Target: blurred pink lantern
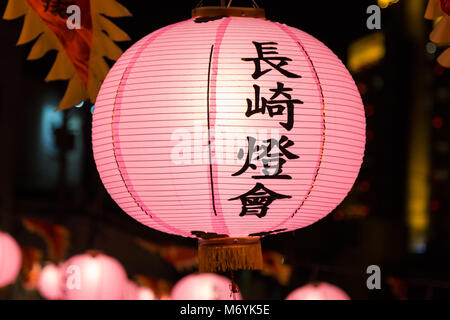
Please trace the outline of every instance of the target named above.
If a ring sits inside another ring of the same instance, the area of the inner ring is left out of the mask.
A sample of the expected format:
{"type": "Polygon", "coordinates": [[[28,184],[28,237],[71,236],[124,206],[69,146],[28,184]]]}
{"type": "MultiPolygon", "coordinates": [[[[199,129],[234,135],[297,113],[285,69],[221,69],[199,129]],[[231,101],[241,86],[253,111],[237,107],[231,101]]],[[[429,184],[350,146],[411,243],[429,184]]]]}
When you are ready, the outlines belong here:
{"type": "Polygon", "coordinates": [[[42,297],[49,300],[56,300],[62,298],[62,288],[61,273],[60,268],[54,264],[47,264],[41,271],[38,282],[38,290],[42,297]]]}
{"type": "Polygon", "coordinates": [[[297,289],[292,292],[287,296],[286,300],[350,300],[350,297],[341,289],[334,285],[328,283],[320,282],[306,285],[297,289]]]}
{"type": "Polygon", "coordinates": [[[123,295],[123,299],[126,300],[155,300],[155,295],[153,291],[149,288],[141,286],[139,286],[135,283],[132,281],[128,281],[125,287],[125,289],[123,295]]]}
{"type": "Polygon", "coordinates": [[[240,293],[232,293],[231,288],[231,281],[226,277],[210,273],[200,273],[198,274],[192,274],[185,277],[178,281],[173,288],[171,294],[171,299],[174,300],[242,300],[240,293]]]}
{"type": "Polygon", "coordinates": [[[106,255],[96,252],[90,252],[86,254],[76,255],[65,262],[63,268],[63,298],[66,300],[121,300],[128,281],[126,273],[121,264],[115,259],[106,255]]]}
{"type": "Polygon", "coordinates": [[[0,231],[0,288],[10,284],[14,282],[18,275],[21,267],[22,261],[22,257],[21,250],[19,246],[15,240],[8,234],[0,231]]]}
{"type": "Polygon", "coordinates": [[[338,57],[320,41],[300,30],[264,19],[264,11],[245,11],[250,17],[242,17],[242,11],[231,8],[196,8],[193,13],[194,18],[159,29],[140,40],[124,53],[109,72],[99,92],[93,117],[92,135],[94,156],[101,179],[111,196],[125,212],[147,226],[168,233],[199,238],[199,271],[263,268],[259,237],[305,227],[326,216],[345,198],[357,177],[364,154],[365,138],[365,115],[360,95],[352,77],[338,57]]]}
{"type": "Polygon", "coordinates": [[[138,287],[133,281],[128,280],[124,288],[123,293],[123,300],[136,300],[137,293],[138,287]]]}
{"type": "Polygon", "coordinates": [[[137,293],[136,300],[155,300],[155,295],[153,291],[149,288],[140,286],[138,289],[137,293]]]}

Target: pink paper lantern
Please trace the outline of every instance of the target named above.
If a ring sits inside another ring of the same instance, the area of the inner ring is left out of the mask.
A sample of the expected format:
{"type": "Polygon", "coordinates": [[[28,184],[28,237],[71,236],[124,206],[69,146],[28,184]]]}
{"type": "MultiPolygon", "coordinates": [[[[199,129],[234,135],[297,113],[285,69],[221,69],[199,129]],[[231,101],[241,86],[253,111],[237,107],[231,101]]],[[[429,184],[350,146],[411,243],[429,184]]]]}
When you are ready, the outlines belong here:
{"type": "Polygon", "coordinates": [[[138,286],[138,291],[137,293],[136,300],[155,300],[156,298],[154,292],[149,288],[140,286],[139,288],[138,286]]]}
{"type": "Polygon", "coordinates": [[[123,300],[135,300],[135,299],[137,295],[138,286],[133,282],[128,280],[124,288],[123,295],[123,300]]]}
{"type": "Polygon", "coordinates": [[[171,299],[174,300],[242,300],[242,297],[240,293],[236,293],[232,294],[231,287],[231,281],[226,277],[210,273],[201,273],[197,274],[192,274],[183,278],[176,283],[171,292],[171,299]]]}
{"type": "Polygon", "coordinates": [[[299,288],[290,293],[285,300],[350,300],[350,297],[341,289],[334,285],[328,283],[320,282],[322,283],[309,284],[299,288]]]}
{"type": "MultiPolygon", "coordinates": [[[[206,239],[227,237],[243,247],[253,245],[248,237],[252,238],[305,227],[326,216],[345,198],[357,177],[364,153],[365,139],[365,119],[362,101],[353,79],[341,61],[322,43],[307,33],[285,25],[257,18],[225,17],[206,20],[191,19],[162,28],[143,38],[125,52],[112,68],[104,81],[97,98],[92,131],[94,157],[101,178],[110,195],[125,212],[145,225],[163,232],[206,239]],[[248,239],[241,243],[240,238],[248,239]]],[[[200,243],[200,270],[204,261],[210,261],[219,256],[200,243]]],[[[253,252],[245,255],[248,260],[258,256],[258,268],[262,267],[260,253],[253,252]]],[[[237,264],[248,268],[252,261],[243,261],[237,264]]],[[[234,255],[226,251],[221,256],[234,255]]]]}
{"type": "Polygon", "coordinates": [[[61,272],[60,268],[54,264],[47,264],[41,271],[38,282],[38,290],[41,296],[49,300],[56,300],[62,298],[62,283],[61,272]]]}
{"type": "Polygon", "coordinates": [[[123,295],[123,299],[126,300],[155,300],[155,295],[153,291],[149,288],[141,286],[139,286],[135,283],[132,281],[128,281],[125,288],[123,295]]]}
{"type": "Polygon", "coordinates": [[[0,288],[13,283],[19,274],[22,262],[22,257],[21,250],[19,246],[15,240],[8,234],[0,231],[0,288]]]}
{"type": "Polygon", "coordinates": [[[122,266],[116,259],[100,253],[87,253],[74,256],[65,262],[63,268],[63,299],[68,300],[121,300],[128,280],[125,270],[122,266]]]}

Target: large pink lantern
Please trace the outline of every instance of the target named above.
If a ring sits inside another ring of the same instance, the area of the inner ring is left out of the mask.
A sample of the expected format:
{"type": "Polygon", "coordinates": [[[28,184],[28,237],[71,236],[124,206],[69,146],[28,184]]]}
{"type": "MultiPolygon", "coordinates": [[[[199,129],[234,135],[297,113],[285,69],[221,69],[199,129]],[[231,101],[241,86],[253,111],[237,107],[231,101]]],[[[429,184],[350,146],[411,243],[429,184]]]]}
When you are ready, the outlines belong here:
{"type": "Polygon", "coordinates": [[[259,238],[266,235],[303,228],[326,216],[345,198],[357,177],[364,153],[365,137],[365,117],[360,95],[350,74],[340,60],[324,44],[303,31],[261,18],[234,16],[242,11],[216,7],[215,17],[208,17],[206,6],[194,11],[195,18],[164,27],[141,39],[123,54],[108,74],[97,97],[92,132],[94,156],[101,179],[111,196],[125,212],[145,225],[158,230],[187,237],[199,237],[200,270],[207,271],[262,267],[259,238]]]}
{"type": "Polygon", "coordinates": [[[76,255],[65,262],[62,268],[63,276],[63,299],[68,300],[121,300],[128,280],[125,270],[122,266],[116,259],[100,253],[94,252],[90,252],[85,254],[76,255]]]}
{"type": "Polygon", "coordinates": [[[306,285],[297,289],[292,292],[287,296],[286,300],[350,300],[350,297],[341,289],[334,285],[323,282],[318,283],[314,283],[306,285]]]}
{"type": "Polygon", "coordinates": [[[19,246],[15,240],[8,234],[0,231],[0,288],[13,283],[19,274],[22,262],[22,257],[21,250],[19,246]]]}
{"type": "Polygon", "coordinates": [[[171,299],[174,300],[242,300],[240,293],[233,293],[231,289],[232,282],[226,277],[210,273],[203,273],[199,274],[192,274],[183,278],[176,283],[171,292],[171,299]]]}
{"type": "Polygon", "coordinates": [[[41,296],[49,300],[56,300],[62,298],[62,285],[63,285],[61,277],[61,272],[60,268],[54,264],[47,264],[41,271],[38,282],[38,290],[41,296]]]}

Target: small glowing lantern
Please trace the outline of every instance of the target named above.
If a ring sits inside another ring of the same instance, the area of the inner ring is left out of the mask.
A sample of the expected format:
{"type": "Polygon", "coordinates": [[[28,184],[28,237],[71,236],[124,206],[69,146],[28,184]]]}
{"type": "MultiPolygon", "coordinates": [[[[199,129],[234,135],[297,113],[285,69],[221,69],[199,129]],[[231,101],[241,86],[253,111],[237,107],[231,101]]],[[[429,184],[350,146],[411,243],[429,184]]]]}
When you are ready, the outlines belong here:
{"type": "Polygon", "coordinates": [[[62,288],[61,275],[60,268],[53,264],[47,264],[41,271],[38,282],[38,290],[42,297],[49,300],[56,300],[62,298],[62,288]]]}
{"type": "Polygon", "coordinates": [[[94,112],[92,133],[94,157],[102,181],[111,196],[126,213],[147,226],[165,232],[199,239],[199,270],[204,272],[262,268],[260,237],[305,227],[326,216],[344,199],[357,177],[364,153],[365,139],[365,119],[362,101],[351,75],[330,49],[309,34],[286,25],[265,20],[263,9],[204,7],[193,10],[194,18],[159,29],[140,40],[123,54],[108,74],[98,95],[94,112]]]}
{"type": "Polygon", "coordinates": [[[125,288],[123,295],[123,300],[155,300],[155,295],[153,291],[149,288],[141,286],[139,286],[135,283],[134,282],[129,280],[126,285],[125,288]]]}
{"type": "Polygon", "coordinates": [[[350,297],[341,289],[334,285],[328,283],[320,282],[306,285],[297,289],[292,292],[287,296],[286,300],[350,300],[350,297]]]}
{"type": "Polygon", "coordinates": [[[153,291],[150,288],[139,286],[137,292],[136,300],[155,300],[155,295],[153,291]]]}
{"type": "Polygon", "coordinates": [[[74,256],[65,262],[63,268],[63,298],[66,300],[121,300],[128,280],[125,270],[117,260],[101,253],[95,252],[90,252],[74,256]]]}
{"type": "Polygon", "coordinates": [[[228,278],[220,275],[209,273],[202,273],[200,274],[192,274],[183,278],[176,283],[171,292],[171,299],[174,300],[242,300],[240,293],[233,293],[231,289],[232,283],[228,278]]]}
{"type": "Polygon", "coordinates": [[[10,284],[14,282],[18,275],[21,267],[22,261],[22,257],[21,250],[19,246],[15,240],[8,234],[0,231],[0,288],[10,284]]]}

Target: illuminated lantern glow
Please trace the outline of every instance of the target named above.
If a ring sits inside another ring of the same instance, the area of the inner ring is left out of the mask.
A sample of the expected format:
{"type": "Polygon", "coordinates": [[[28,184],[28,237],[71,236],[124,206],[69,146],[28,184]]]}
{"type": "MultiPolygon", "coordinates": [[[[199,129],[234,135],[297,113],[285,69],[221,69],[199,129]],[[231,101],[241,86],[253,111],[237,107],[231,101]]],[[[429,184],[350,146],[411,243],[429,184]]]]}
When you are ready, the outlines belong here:
{"type": "Polygon", "coordinates": [[[63,300],[122,300],[124,291],[128,281],[126,273],[121,264],[115,259],[101,253],[95,252],[91,252],[74,256],[65,262],[63,268],[63,300]]]}
{"type": "Polygon", "coordinates": [[[155,295],[153,291],[149,288],[145,287],[138,287],[138,290],[136,300],[155,300],[155,295]]]}
{"type": "Polygon", "coordinates": [[[362,101],[353,79],[338,57],[322,43],[303,31],[261,18],[237,17],[227,13],[225,17],[197,17],[162,28],[141,39],[122,55],[108,74],[99,92],[93,116],[92,138],[95,161],[102,181],[111,196],[126,213],[145,225],[163,232],[199,239],[199,270],[204,272],[233,269],[262,269],[262,261],[259,238],[263,236],[305,227],[326,216],[345,198],[357,177],[364,153],[365,139],[365,117],[362,101]]]}
{"type": "Polygon", "coordinates": [[[286,300],[350,300],[350,297],[341,289],[334,285],[327,283],[322,282],[320,283],[309,284],[295,290],[289,294],[286,298],[286,300]]]}
{"type": "Polygon", "coordinates": [[[123,298],[123,300],[155,300],[155,295],[153,291],[149,288],[141,286],[139,286],[135,283],[132,281],[128,281],[128,282],[125,287],[123,298]]]}
{"type": "Polygon", "coordinates": [[[41,271],[38,282],[38,290],[41,296],[48,300],[56,300],[62,298],[62,288],[61,275],[60,268],[53,264],[47,264],[41,271]]]}
{"type": "Polygon", "coordinates": [[[242,300],[240,293],[231,293],[231,280],[223,276],[210,273],[201,273],[199,274],[191,274],[181,279],[176,283],[171,292],[171,299],[174,300],[242,300]]]}
{"type": "Polygon", "coordinates": [[[21,250],[19,246],[15,240],[8,234],[0,231],[0,288],[8,285],[14,282],[18,275],[19,274],[22,262],[22,257],[21,250]]]}

